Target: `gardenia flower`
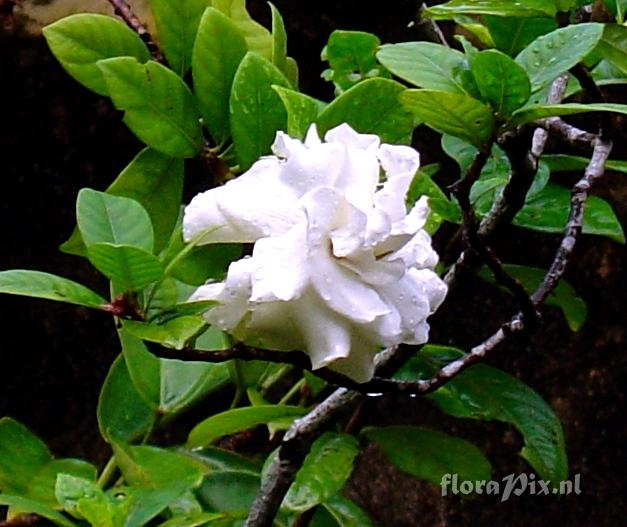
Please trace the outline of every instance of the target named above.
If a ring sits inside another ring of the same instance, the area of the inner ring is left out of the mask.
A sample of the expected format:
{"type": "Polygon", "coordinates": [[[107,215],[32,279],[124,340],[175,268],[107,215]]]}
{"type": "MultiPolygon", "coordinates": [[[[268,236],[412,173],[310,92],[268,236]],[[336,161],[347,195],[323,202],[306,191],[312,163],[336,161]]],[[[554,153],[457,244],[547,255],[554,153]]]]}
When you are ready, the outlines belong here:
{"type": "Polygon", "coordinates": [[[206,321],[252,346],[278,350],[303,349],[309,356],[314,369],[326,366],[362,383],[373,377],[375,355],[383,348],[403,343],[416,344],[427,342],[429,327],[425,319],[443,302],[447,287],[432,270],[438,259],[428,234],[422,229],[429,211],[426,197],[422,197],[407,214],[404,196],[419,165],[419,154],[410,147],[381,144],[377,136],[357,133],[345,123],[327,132],[323,143],[312,125],[303,143],[278,131],[272,150],[274,155],[260,158],[247,172],[223,186],[198,194],[186,208],[182,230],[186,241],[201,237],[200,243],[233,242],[254,243],[252,255],[230,264],[225,282],[205,284],[189,300],[214,300],[220,303],[205,314],[206,321]]]}

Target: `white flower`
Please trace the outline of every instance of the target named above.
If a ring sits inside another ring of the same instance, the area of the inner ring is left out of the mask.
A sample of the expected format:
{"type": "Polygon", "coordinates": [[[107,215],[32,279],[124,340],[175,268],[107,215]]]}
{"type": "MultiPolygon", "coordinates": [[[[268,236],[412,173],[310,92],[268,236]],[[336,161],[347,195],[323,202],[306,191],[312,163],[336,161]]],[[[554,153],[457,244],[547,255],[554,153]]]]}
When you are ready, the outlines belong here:
{"type": "Polygon", "coordinates": [[[427,342],[429,326],[426,321],[444,299],[447,287],[432,270],[438,259],[423,228],[428,212],[427,200],[423,196],[407,214],[404,196],[419,165],[419,154],[410,147],[381,144],[378,136],[359,134],[345,123],[327,132],[323,143],[312,125],[303,144],[279,131],[272,149],[275,155],[261,158],[243,175],[221,187],[197,195],[186,208],[183,226],[186,241],[206,233],[200,243],[229,242],[254,242],[253,255],[230,264],[225,282],[202,285],[191,298],[216,300],[221,303],[204,315],[208,322],[250,345],[280,350],[302,349],[309,355],[314,369],[327,366],[361,383],[371,379],[374,369],[373,358],[381,348],[403,343],[416,344],[427,342]],[[381,168],[386,178],[380,185],[381,168]]]}

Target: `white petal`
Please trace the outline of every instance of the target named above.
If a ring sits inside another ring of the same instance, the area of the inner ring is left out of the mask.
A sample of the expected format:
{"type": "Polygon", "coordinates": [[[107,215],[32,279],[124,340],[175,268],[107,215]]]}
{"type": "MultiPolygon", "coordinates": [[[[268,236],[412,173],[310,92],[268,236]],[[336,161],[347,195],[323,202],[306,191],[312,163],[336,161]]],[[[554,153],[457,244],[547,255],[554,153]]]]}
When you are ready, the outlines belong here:
{"type": "Polygon", "coordinates": [[[348,147],[365,150],[379,148],[380,140],[378,136],[373,134],[360,134],[354,130],[351,126],[346,123],[343,123],[338,126],[328,131],[325,135],[325,141],[330,142],[338,142],[348,147]]]}
{"type": "Polygon", "coordinates": [[[188,298],[187,302],[206,301],[215,301],[219,300],[222,293],[224,289],[224,282],[216,282],[203,285],[197,288],[195,292],[188,298]]]}
{"type": "Polygon", "coordinates": [[[300,222],[284,234],[260,239],[255,244],[252,259],[254,269],[252,275],[252,290],[251,301],[255,302],[262,301],[266,302],[277,300],[288,301],[298,297],[308,280],[307,257],[306,245],[307,241],[307,231],[305,222],[300,222]]]}
{"type": "Polygon", "coordinates": [[[350,147],[345,147],[344,162],[340,169],[340,174],[335,182],[335,186],[338,190],[342,191],[347,201],[366,213],[370,211],[373,205],[374,193],[377,187],[379,179],[380,166],[374,149],[367,150],[350,147]]]}
{"type": "Polygon", "coordinates": [[[253,346],[268,349],[285,351],[305,349],[305,343],[302,337],[300,327],[294,318],[295,304],[291,302],[268,302],[255,304],[249,317],[234,332],[235,337],[253,346]]]}
{"type": "Polygon", "coordinates": [[[338,264],[342,266],[356,274],[367,283],[373,285],[384,285],[398,280],[404,275],[406,268],[404,262],[399,259],[393,260],[376,259],[371,250],[367,251],[364,250],[359,252],[355,252],[346,258],[337,259],[338,264]]]}
{"type": "Polygon", "coordinates": [[[350,352],[347,357],[336,360],[328,365],[330,369],[342,374],[359,383],[367,382],[372,379],[374,372],[374,356],[379,352],[380,347],[367,340],[363,340],[354,335],[352,339],[350,352]]]}
{"type": "Polygon", "coordinates": [[[279,158],[288,158],[293,155],[298,155],[304,148],[302,142],[289,136],[282,131],[278,131],[275,136],[275,140],[271,147],[272,152],[279,158]]]}
{"type": "Polygon", "coordinates": [[[424,289],[424,293],[429,303],[430,313],[435,312],[445,299],[448,289],[446,285],[439,277],[436,273],[428,269],[411,269],[411,274],[417,278],[421,282],[424,289]]]}
{"type": "Polygon", "coordinates": [[[302,146],[297,155],[291,155],[282,167],[281,180],[284,184],[292,188],[299,197],[313,189],[326,186],[334,187],[344,163],[345,151],[340,145],[326,143],[312,148],[302,146]]]}
{"type": "Polygon", "coordinates": [[[318,146],[322,143],[320,138],[315,124],[311,124],[308,129],[305,139],[304,144],[310,148],[318,146]]]}

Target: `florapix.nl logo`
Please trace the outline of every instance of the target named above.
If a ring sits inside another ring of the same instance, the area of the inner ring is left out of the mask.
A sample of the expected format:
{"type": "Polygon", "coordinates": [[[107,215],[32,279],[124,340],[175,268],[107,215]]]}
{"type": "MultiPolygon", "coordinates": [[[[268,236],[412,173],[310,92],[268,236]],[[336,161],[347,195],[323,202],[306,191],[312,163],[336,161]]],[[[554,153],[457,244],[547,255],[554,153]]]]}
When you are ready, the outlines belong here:
{"type": "Polygon", "coordinates": [[[454,495],[484,494],[500,496],[500,502],[507,501],[512,495],[519,496],[523,494],[536,495],[558,495],[581,494],[581,481],[580,474],[575,474],[571,480],[565,480],[555,484],[550,481],[536,478],[535,474],[510,474],[504,477],[500,481],[494,480],[460,480],[458,474],[446,474],[441,478],[441,496],[454,495]]]}

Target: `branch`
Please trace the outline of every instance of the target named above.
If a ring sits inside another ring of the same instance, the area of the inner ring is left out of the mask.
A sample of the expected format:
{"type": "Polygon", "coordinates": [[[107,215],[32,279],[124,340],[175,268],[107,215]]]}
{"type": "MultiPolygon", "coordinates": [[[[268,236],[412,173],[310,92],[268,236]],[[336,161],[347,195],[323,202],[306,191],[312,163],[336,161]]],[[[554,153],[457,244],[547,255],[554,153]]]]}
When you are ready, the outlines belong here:
{"type": "Polygon", "coordinates": [[[139,20],[125,0],[108,0],[114,9],[114,13],[122,18],[129,28],[135,31],[148,48],[152,56],[157,62],[164,63],[165,61],[164,57],[159,48],[156,44],[151,35],[143,23],[139,20]]]}

